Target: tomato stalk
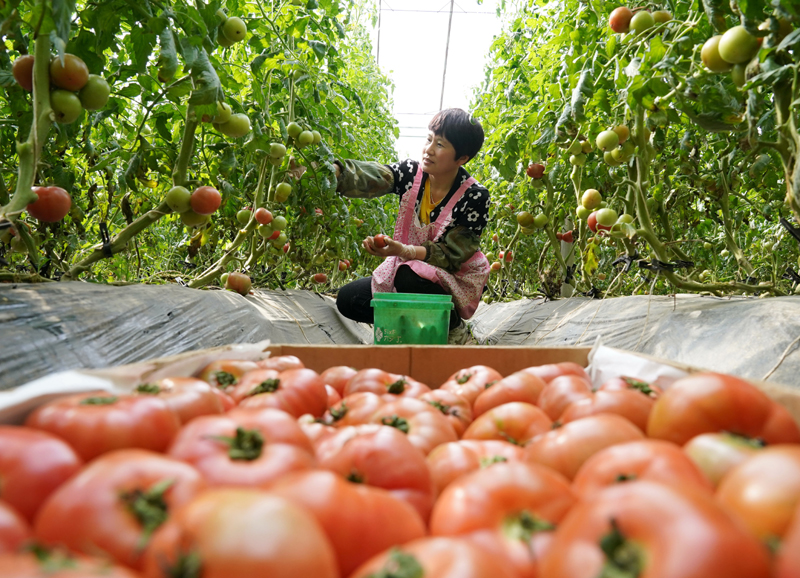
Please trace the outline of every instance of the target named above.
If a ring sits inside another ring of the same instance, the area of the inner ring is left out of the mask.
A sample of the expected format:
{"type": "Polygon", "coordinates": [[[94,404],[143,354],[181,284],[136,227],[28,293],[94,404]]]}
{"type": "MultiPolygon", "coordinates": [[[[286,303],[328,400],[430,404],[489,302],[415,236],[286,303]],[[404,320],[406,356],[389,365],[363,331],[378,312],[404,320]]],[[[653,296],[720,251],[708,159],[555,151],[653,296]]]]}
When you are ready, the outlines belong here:
{"type": "Polygon", "coordinates": [[[725,242],[728,249],[735,257],[737,262],[745,271],[750,278],[753,275],[754,269],[735,240],[733,233],[731,222],[728,181],[726,177],[727,173],[728,165],[727,159],[724,155],[720,161],[720,166],[722,179],[722,192],[720,196],[720,204],[723,217],[723,225],[725,236],[725,242]]]}
{"type": "Polygon", "coordinates": [[[610,532],[601,538],[600,547],[606,556],[606,560],[598,578],[637,578],[641,575],[644,568],[644,554],[639,547],[627,540],[618,527],[616,521],[612,519],[610,532]]]}
{"type": "Polygon", "coordinates": [[[143,531],[139,545],[143,549],[154,531],[165,522],[168,516],[168,507],[164,498],[164,494],[174,484],[174,480],[168,479],[155,484],[151,489],[145,491],[138,488],[121,494],[120,498],[125,504],[128,510],[135,517],[142,527],[143,531]]]}
{"type": "Polygon", "coordinates": [[[408,435],[410,428],[407,420],[396,415],[392,415],[381,418],[381,424],[384,425],[395,428],[408,435]]]}
{"type": "Polygon", "coordinates": [[[403,552],[398,548],[394,547],[390,552],[386,563],[383,568],[373,573],[366,576],[365,578],[423,578],[424,574],[424,570],[420,563],[411,555],[403,552]]]}
{"type": "Polygon", "coordinates": [[[502,528],[502,533],[508,538],[525,542],[529,542],[535,533],[546,531],[551,531],[555,529],[555,525],[549,521],[545,520],[526,510],[525,509],[513,516],[508,517],[503,521],[502,528]]]}
{"type": "Polygon", "coordinates": [[[180,152],[175,166],[173,170],[173,186],[185,186],[188,180],[187,178],[189,162],[194,152],[195,135],[199,122],[193,105],[187,105],[187,109],[183,135],[180,152]]]}

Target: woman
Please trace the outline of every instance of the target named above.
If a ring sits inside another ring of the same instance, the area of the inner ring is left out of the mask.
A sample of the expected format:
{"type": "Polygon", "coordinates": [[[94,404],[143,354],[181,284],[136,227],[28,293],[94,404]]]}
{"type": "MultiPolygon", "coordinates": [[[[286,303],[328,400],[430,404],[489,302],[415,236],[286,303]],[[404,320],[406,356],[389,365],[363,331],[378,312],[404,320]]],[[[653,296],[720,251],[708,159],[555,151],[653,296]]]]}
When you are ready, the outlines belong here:
{"type": "Polygon", "coordinates": [[[421,162],[407,160],[391,165],[354,161],[336,161],[337,191],[347,197],[372,198],[391,193],[400,196],[400,207],[393,238],[382,248],[376,246],[373,235],[364,239],[363,246],[369,254],[386,258],[372,276],[354,281],[339,289],[336,305],[343,316],[360,322],[373,323],[372,294],[378,292],[451,294],[456,308],[451,312],[449,343],[463,344],[471,339],[462,319],[469,319],[477,308],[490,271],[488,260],[479,250],[480,236],[488,220],[490,201],[488,190],[470,177],[463,166],[478,153],[485,137],[481,125],[462,109],[448,109],[440,112],[431,120],[421,162]]]}

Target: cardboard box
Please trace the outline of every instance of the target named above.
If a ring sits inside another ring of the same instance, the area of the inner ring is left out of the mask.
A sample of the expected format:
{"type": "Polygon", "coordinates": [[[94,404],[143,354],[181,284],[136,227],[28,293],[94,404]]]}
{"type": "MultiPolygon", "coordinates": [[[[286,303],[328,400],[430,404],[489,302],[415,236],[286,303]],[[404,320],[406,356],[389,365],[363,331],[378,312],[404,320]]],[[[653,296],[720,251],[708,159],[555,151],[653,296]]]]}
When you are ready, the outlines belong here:
{"type": "MultiPolygon", "coordinates": [[[[0,423],[20,423],[32,409],[50,399],[64,394],[101,389],[118,393],[130,391],[138,384],[151,382],[165,376],[188,376],[196,373],[209,362],[216,359],[260,359],[267,356],[294,355],[300,358],[306,366],[319,372],[331,366],[348,365],[358,369],[377,367],[393,373],[410,376],[432,387],[437,387],[458,370],[476,365],[487,365],[506,375],[530,366],[570,361],[589,368],[590,376],[597,385],[612,376],[625,375],[636,377],[667,387],[680,377],[703,370],[644,355],[603,347],[538,348],[519,346],[507,347],[410,345],[406,346],[341,345],[285,345],[262,342],[254,344],[241,344],[185,353],[177,356],[101,370],[77,370],[58,373],[31,382],[11,391],[0,392],[0,423]]],[[[800,391],[786,386],[761,382],[752,382],[788,410],[800,425],[800,391]]]]}

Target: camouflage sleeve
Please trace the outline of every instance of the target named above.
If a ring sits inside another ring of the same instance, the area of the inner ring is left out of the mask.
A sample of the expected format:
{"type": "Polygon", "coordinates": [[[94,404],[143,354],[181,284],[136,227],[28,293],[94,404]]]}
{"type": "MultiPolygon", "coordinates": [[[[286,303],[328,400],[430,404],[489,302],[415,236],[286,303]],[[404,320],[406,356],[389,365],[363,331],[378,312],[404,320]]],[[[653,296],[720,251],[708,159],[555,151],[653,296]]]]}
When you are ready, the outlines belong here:
{"type": "Polygon", "coordinates": [[[448,230],[439,241],[435,242],[426,241],[421,244],[426,250],[425,262],[451,273],[458,272],[464,263],[470,259],[479,248],[480,238],[475,232],[464,226],[456,226],[448,230]]]}
{"type": "Polygon", "coordinates": [[[337,182],[337,192],[344,196],[352,198],[374,198],[395,192],[395,174],[388,166],[375,162],[348,160],[336,160],[341,172],[337,182]]]}

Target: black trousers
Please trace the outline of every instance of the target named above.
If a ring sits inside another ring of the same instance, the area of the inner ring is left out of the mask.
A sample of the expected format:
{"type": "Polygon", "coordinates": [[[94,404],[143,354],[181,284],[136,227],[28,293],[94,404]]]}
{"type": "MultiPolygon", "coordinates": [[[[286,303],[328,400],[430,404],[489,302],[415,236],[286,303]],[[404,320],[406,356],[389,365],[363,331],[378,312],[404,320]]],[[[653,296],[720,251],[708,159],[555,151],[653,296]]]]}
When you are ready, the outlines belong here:
{"type": "MultiPolygon", "coordinates": [[[[372,299],[371,277],[365,277],[352,282],[340,288],[338,293],[336,302],[338,310],[343,316],[356,321],[370,324],[374,323],[374,314],[370,303],[372,299]]],[[[394,282],[397,292],[404,293],[437,294],[448,294],[440,285],[417,275],[408,265],[401,265],[397,271],[394,282]]],[[[454,308],[450,316],[449,328],[453,330],[462,320],[454,308]]]]}

